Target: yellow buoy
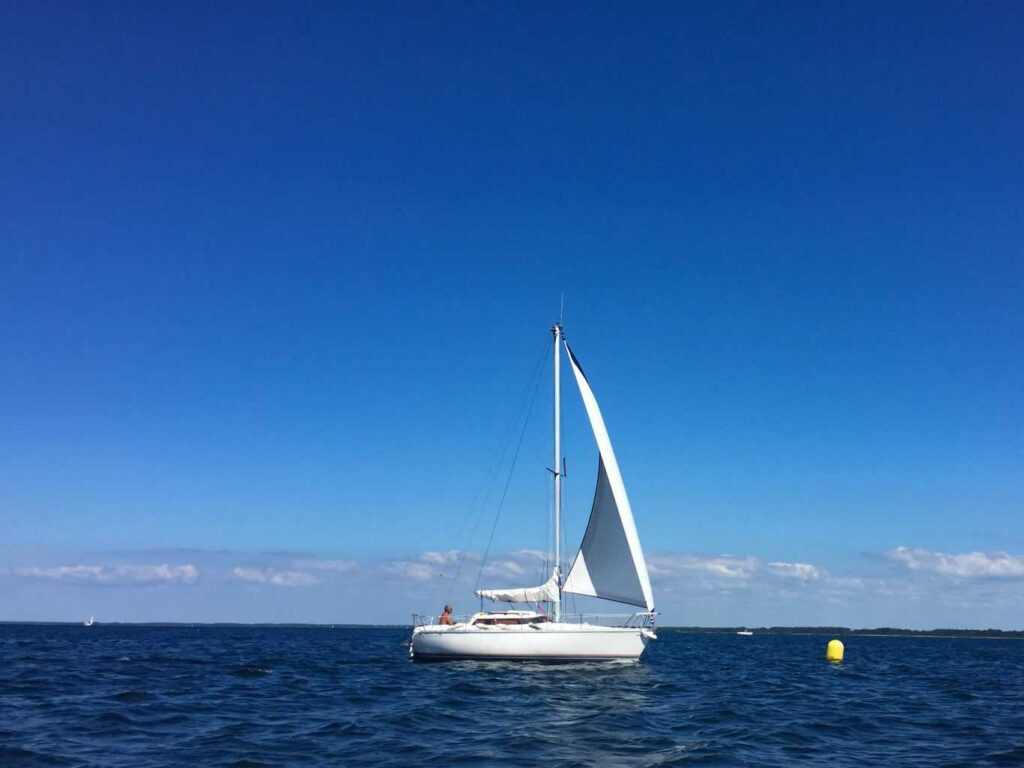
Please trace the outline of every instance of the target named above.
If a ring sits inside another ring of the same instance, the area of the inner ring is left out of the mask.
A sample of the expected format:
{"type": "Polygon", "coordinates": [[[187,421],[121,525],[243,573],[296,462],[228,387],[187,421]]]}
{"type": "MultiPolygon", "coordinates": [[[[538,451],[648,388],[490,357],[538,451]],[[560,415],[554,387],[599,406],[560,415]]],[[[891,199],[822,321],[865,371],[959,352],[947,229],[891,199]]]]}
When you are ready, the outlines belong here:
{"type": "Polygon", "coordinates": [[[844,650],[844,645],[839,639],[833,639],[828,642],[826,652],[826,660],[834,662],[839,662],[843,660],[844,650]]]}

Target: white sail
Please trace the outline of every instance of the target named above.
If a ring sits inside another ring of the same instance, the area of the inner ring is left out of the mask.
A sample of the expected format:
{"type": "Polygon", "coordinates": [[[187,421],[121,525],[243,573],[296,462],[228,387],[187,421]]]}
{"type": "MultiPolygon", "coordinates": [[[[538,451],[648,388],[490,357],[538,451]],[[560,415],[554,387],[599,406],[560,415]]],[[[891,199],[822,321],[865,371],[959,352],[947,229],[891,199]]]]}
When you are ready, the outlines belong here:
{"type": "Polygon", "coordinates": [[[594,394],[576,358],[566,343],[571,366],[585,406],[599,451],[599,471],[591,514],[581,546],[563,586],[563,591],[606,599],[644,607],[650,611],[654,606],[648,571],[624,485],[606,427],[594,394]]]}
{"type": "Polygon", "coordinates": [[[560,598],[557,580],[557,574],[553,574],[551,578],[544,584],[536,587],[528,588],[496,589],[475,590],[476,596],[499,602],[526,603],[551,602],[558,602],[560,598]]]}

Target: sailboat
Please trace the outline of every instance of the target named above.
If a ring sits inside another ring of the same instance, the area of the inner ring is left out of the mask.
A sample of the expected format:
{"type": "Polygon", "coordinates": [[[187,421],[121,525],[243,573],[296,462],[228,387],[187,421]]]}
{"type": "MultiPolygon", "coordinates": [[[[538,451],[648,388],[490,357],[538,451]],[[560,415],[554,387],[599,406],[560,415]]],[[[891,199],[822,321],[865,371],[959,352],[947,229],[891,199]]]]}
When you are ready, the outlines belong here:
{"type": "Polygon", "coordinates": [[[579,362],[566,341],[560,322],[551,329],[554,336],[554,465],[554,567],[551,577],[539,587],[476,590],[477,597],[498,602],[534,605],[534,610],[480,611],[464,622],[444,625],[419,621],[408,644],[413,660],[477,659],[482,660],[562,660],[639,659],[649,642],[656,639],[654,602],[647,566],[619,467],[597,400],[579,362]],[[563,346],[584,405],[599,453],[597,482],[586,532],[564,580],[561,566],[561,517],[564,464],[561,452],[561,407],[560,386],[561,352],[563,346]],[[631,605],[639,609],[618,626],[595,625],[562,613],[562,604],[565,593],[589,596],[631,605]]]}
{"type": "Polygon", "coordinates": [[[95,623],[94,619],[91,615],[84,623],[84,626],[88,627],[92,627],[95,623]]]}

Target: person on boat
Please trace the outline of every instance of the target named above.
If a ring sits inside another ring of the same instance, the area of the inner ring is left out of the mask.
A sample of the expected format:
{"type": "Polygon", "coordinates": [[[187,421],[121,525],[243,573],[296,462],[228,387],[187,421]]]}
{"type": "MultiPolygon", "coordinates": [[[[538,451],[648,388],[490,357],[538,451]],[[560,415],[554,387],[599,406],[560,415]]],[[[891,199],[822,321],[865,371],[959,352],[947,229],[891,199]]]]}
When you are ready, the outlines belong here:
{"type": "Polygon", "coordinates": [[[452,625],[455,623],[451,617],[452,610],[452,606],[446,604],[440,617],[439,622],[440,625],[452,625]]]}

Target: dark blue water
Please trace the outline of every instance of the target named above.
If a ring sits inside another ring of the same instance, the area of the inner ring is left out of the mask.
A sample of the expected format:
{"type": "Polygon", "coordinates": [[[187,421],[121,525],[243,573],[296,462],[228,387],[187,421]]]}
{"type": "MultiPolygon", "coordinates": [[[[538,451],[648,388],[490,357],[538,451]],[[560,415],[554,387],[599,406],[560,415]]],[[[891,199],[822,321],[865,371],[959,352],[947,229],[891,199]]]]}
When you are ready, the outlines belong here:
{"type": "Polygon", "coordinates": [[[647,765],[1024,766],[1024,641],[846,637],[846,662],[836,666],[823,661],[825,636],[705,635],[663,632],[639,664],[410,663],[402,644],[408,632],[396,629],[9,626],[0,626],[0,766],[235,766],[464,765],[641,766],[647,765]]]}

